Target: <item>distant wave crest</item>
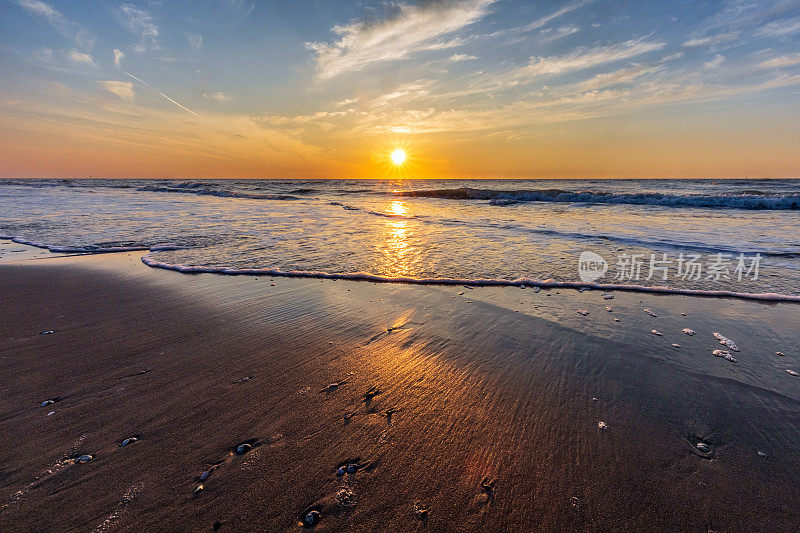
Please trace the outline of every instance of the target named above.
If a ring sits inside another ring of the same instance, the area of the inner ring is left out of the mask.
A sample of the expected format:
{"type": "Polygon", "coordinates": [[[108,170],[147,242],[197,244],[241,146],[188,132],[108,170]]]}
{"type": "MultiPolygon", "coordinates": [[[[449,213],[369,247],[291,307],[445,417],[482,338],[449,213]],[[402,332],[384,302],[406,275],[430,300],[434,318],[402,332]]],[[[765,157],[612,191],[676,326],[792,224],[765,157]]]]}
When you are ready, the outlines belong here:
{"type": "Polygon", "coordinates": [[[296,196],[284,194],[264,194],[241,192],[234,191],[226,189],[213,189],[205,186],[205,184],[188,182],[179,184],[175,186],[162,186],[150,185],[139,187],[136,190],[143,191],[169,193],[183,193],[221,197],[239,198],[265,200],[296,200],[301,198],[296,196]]]}
{"type": "Polygon", "coordinates": [[[462,188],[452,189],[418,190],[399,191],[392,193],[399,196],[412,197],[441,198],[455,200],[488,200],[492,205],[503,206],[526,202],[600,203],[607,204],[651,205],[671,207],[721,208],[755,210],[800,210],[800,194],[778,195],[756,194],[706,195],[675,195],[659,193],[613,193],[601,191],[569,191],[558,189],[509,190],[462,188]]]}

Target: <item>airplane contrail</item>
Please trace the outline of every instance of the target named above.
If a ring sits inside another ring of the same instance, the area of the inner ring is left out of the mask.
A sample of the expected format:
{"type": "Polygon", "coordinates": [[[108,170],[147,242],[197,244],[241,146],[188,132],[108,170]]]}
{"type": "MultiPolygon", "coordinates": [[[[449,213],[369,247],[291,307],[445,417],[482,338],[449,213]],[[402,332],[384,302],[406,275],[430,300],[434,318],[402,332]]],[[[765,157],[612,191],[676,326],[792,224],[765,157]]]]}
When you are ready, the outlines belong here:
{"type": "Polygon", "coordinates": [[[147,82],[127,72],[123,72],[130,77],[151,88],[157,92],[162,96],[174,104],[188,112],[200,118],[202,118],[198,114],[179,103],[168,96],[147,82]]]}

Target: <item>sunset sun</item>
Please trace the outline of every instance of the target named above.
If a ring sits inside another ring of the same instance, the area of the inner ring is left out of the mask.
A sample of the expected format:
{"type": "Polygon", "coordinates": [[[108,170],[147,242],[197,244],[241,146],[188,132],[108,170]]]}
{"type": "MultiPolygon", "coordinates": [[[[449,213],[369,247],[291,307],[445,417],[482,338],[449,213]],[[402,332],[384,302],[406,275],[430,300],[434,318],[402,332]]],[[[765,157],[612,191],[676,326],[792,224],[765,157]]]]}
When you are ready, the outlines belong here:
{"type": "Polygon", "coordinates": [[[406,160],[406,154],[404,150],[398,148],[393,151],[390,156],[392,161],[395,165],[402,165],[406,160]]]}

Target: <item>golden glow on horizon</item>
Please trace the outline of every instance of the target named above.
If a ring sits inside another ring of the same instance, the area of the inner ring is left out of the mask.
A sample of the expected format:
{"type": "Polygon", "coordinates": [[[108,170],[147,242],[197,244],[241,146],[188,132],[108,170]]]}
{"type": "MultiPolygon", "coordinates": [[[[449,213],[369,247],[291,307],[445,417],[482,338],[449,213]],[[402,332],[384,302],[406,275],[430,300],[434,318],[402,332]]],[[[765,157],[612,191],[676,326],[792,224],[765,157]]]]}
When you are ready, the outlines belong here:
{"type": "Polygon", "coordinates": [[[397,148],[391,153],[390,157],[393,163],[398,166],[403,164],[406,160],[406,155],[405,151],[401,148],[397,148]]]}

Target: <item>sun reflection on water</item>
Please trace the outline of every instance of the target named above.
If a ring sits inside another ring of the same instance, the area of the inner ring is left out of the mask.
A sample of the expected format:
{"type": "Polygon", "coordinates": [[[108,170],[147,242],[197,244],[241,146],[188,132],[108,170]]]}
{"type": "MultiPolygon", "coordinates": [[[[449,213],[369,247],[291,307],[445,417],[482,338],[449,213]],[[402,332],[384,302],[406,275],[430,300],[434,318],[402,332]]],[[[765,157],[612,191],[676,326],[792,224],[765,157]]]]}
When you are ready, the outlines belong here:
{"type": "Polygon", "coordinates": [[[409,215],[409,209],[404,201],[393,201],[385,208],[390,217],[387,221],[383,237],[378,243],[381,259],[381,269],[386,275],[395,276],[408,276],[412,277],[418,275],[419,247],[414,244],[415,237],[411,223],[408,219],[403,218],[409,215]]]}

